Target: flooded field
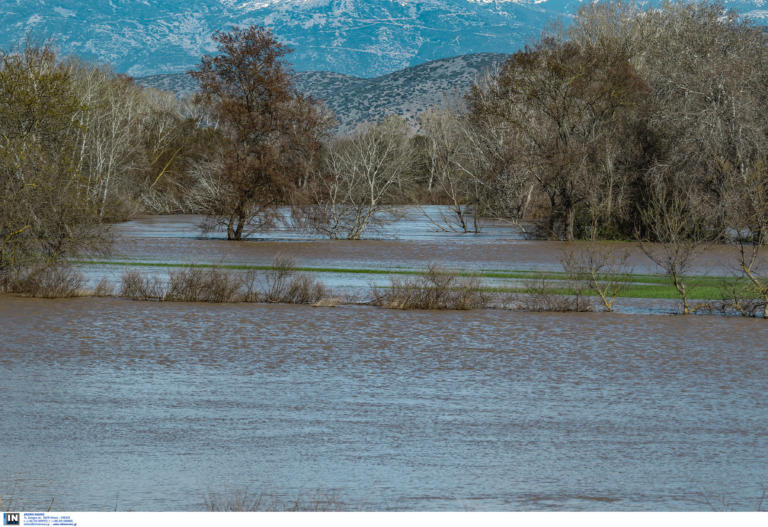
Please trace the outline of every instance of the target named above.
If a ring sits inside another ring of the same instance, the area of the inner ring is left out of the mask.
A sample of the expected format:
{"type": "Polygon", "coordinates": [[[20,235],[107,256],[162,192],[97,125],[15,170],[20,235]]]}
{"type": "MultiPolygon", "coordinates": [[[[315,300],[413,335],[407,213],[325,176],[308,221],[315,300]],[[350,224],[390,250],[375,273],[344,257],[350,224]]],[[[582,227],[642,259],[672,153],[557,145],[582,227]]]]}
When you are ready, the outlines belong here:
{"type": "MultiPolygon", "coordinates": [[[[370,299],[371,285],[388,286],[390,277],[386,272],[423,271],[433,262],[447,269],[473,273],[515,273],[561,272],[564,252],[580,245],[527,239],[521,228],[504,222],[486,222],[478,235],[439,230],[442,224],[438,221],[446,211],[442,207],[408,208],[402,218],[371,233],[370,238],[358,241],[330,240],[280,227],[261,232],[258,237],[240,242],[227,241],[222,231],[205,232],[200,228],[204,218],[197,216],[149,216],[114,226],[115,243],[111,256],[91,259],[98,262],[79,266],[91,287],[104,278],[117,287],[126,269],[137,269],[144,275],[167,279],[170,263],[178,268],[191,264],[218,266],[270,266],[277,255],[291,257],[298,266],[314,269],[313,276],[337,294],[359,300],[370,299]]],[[[724,246],[714,246],[708,248],[695,258],[689,273],[704,276],[730,276],[736,273],[734,249],[724,246]]],[[[666,299],[620,299],[614,308],[620,313],[669,313],[677,312],[679,301],[666,299]]],[[[629,253],[628,269],[636,273],[656,274],[660,272],[635,243],[609,243],[610,249],[617,255],[629,253]]],[[[487,288],[518,289],[527,282],[520,278],[485,278],[482,282],[487,288]]]]}
{"type": "MultiPolygon", "coordinates": [[[[116,260],[154,261],[158,262],[269,265],[276,253],[293,255],[299,264],[316,267],[393,269],[423,269],[432,261],[451,268],[473,270],[561,270],[563,243],[527,239],[519,227],[502,222],[486,222],[479,234],[440,231],[435,220],[440,217],[442,207],[408,208],[403,218],[371,233],[368,238],[360,241],[328,240],[283,228],[270,229],[247,241],[228,242],[223,232],[204,233],[200,228],[203,218],[199,216],[154,216],[144,217],[114,226],[117,241],[111,257],[116,260]]],[[[696,258],[690,272],[697,274],[732,274],[735,252],[723,246],[714,246],[696,258]]],[[[635,272],[644,273],[658,272],[635,243],[611,243],[617,252],[627,250],[632,254],[629,262],[635,272]]]]}
{"type": "MultiPolygon", "coordinates": [[[[7,508],[65,510],[202,510],[211,493],[227,499],[245,491],[284,502],[322,494],[349,510],[757,510],[768,481],[768,393],[768,326],[764,321],[727,317],[653,316],[647,300],[622,299],[622,307],[637,314],[543,314],[493,310],[463,312],[397,311],[352,305],[331,308],[279,305],[162,303],[90,298],[54,301],[0,296],[0,414],[4,428],[0,440],[0,497],[7,508]]],[[[118,239],[109,262],[157,263],[141,272],[166,274],[160,264],[270,265],[277,252],[293,256],[301,266],[340,269],[422,269],[432,262],[468,270],[558,270],[562,244],[525,241],[518,229],[492,224],[479,236],[436,231],[428,220],[412,211],[413,215],[377,234],[379,239],[356,242],[332,242],[274,229],[258,241],[228,243],[217,233],[201,235],[198,216],[143,218],[114,227],[118,239]]],[[[697,260],[698,269],[713,274],[728,272],[729,249],[714,247],[697,260]]],[[[363,290],[370,278],[329,271],[316,274],[336,287],[363,290]]],[[[104,276],[117,283],[126,266],[100,263],[79,266],[92,282],[104,276]]],[[[648,267],[638,249],[629,246],[637,271],[648,267]]]]}
{"type": "Polygon", "coordinates": [[[294,306],[165,304],[109,299],[44,300],[5,298],[0,302],[2,433],[0,455],[4,476],[0,494],[25,508],[46,508],[53,497],[58,510],[200,510],[209,492],[226,496],[247,489],[291,498],[320,491],[337,495],[345,508],[384,510],[707,510],[716,507],[755,510],[767,479],[768,429],[765,381],[768,376],[768,327],[760,320],[596,314],[532,314],[495,310],[467,312],[401,312],[354,306],[328,309],[294,306]]]}

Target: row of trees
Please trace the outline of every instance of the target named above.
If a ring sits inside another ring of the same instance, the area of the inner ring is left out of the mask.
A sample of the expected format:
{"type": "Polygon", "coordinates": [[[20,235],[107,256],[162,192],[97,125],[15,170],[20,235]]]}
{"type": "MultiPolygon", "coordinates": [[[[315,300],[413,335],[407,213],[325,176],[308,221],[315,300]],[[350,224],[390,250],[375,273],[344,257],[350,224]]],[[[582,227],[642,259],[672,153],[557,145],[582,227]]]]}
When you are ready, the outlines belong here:
{"type": "Polygon", "coordinates": [[[450,205],[450,228],[471,232],[479,230],[478,217],[490,216],[535,226],[538,235],[562,239],[637,239],[667,243],[684,240],[763,239],[765,227],[768,132],[768,49],[765,32],[716,3],[666,3],[654,10],[620,2],[591,3],[580,8],[570,28],[548,31],[537,43],[515,54],[500,69],[479,80],[466,98],[457,97],[420,115],[421,129],[415,137],[395,118],[360,128],[349,137],[328,142],[309,186],[310,216],[329,237],[358,237],[362,226],[381,203],[428,202],[450,205]]]}
{"type": "Polygon", "coordinates": [[[364,124],[347,137],[332,137],[333,116],[316,101],[294,89],[287,49],[266,29],[253,27],[215,34],[219,54],[204,58],[193,74],[201,87],[194,100],[181,101],[170,94],[141,88],[127,78],[73,59],[61,60],[46,46],[0,55],[0,200],[0,272],[36,259],[54,260],[82,249],[105,248],[105,224],[141,212],[205,212],[226,228],[228,239],[238,240],[280,217],[277,207],[292,205],[296,224],[334,238],[356,239],[383,217],[385,204],[424,202],[448,204],[447,228],[468,232],[479,231],[479,217],[490,216],[537,227],[540,235],[565,239],[637,238],[661,243],[682,256],[662,254],[657,261],[684,260],[698,241],[731,238],[741,243],[743,272],[756,284],[763,284],[755,272],[761,246],[768,240],[768,112],[763,111],[768,95],[768,49],[764,32],[716,4],[667,3],[650,11],[622,1],[583,5],[568,29],[555,29],[476,83],[467,97],[458,96],[422,114],[418,134],[396,115],[376,124],[364,124]]]}
{"type": "Polygon", "coordinates": [[[755,207],[738,202],[759,195],[754,186],[765,180],[768,115],[763,106],[768,98],[768,50],[765,32],[713,3],[668,3],[650,11],[620,1],[582,6],[569,29],[548,31],[536,44],[515,54],[500,70],[476,83],[468,97],[466,108],[439,110],[427,114],[424,129],[434,157],[433,166],[451,202],[471,204],[483,213],[520,220],[540,218],[545,235],[562,239],[593,238],[641,238],[661,240],[671,236],[659,222],[660,217],[679,225],[681,237],[717,237],[738,226],[758,228],[733,213],[755,207]]]}
{"type": "Polygon", "coordinates": [[[193,106],[182,103],[172,94],[139,88],[129,79],[102,68],[71,59],[61,60],[49,46],[28,46],[19,51],[0,54],[0,279],[5,280],[15,271],[40,263],[55,263],[65,256],[85,251],[104,251],[109,247],[108,223],[122,220],[142,211],[166,212],[182,210],[189,206],[190,168],[205,156],[211,142],[205,139],[213,133],[200,125],[202,118],[193,106]]]}

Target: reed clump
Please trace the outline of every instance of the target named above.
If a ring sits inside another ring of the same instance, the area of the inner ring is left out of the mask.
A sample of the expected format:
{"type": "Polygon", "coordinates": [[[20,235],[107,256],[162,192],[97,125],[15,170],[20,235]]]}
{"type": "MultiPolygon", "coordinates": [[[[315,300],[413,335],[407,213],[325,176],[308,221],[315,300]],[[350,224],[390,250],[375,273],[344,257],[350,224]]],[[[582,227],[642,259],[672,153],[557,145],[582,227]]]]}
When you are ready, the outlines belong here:
{"type": "Polygon", "coordinates": [[[294,498],[287,498],[267,493],[253,494],[247,491],[241,491],[225,497],[220,495],[212,494],[206,497],[204,505],[207,512],[341,512],[345,509],[337,494],[318,491],[312,494],[298,495],[294,498]]]}

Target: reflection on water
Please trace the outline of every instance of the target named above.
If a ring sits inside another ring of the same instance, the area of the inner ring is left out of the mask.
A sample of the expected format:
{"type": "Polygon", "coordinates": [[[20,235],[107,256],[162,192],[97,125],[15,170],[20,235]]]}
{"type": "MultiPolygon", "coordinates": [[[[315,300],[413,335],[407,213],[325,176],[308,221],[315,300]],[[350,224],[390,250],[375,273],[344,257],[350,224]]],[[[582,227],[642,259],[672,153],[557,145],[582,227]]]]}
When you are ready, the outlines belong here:
{"type": "MultiPolygon", "coordinates": [[[[391,213],[381,213],[376,216],[382,221],[372,223],[362,236],[366,240],[408,240],[412,241],[440,239],[444,241],[479,240],[521,240],[526,238],[524,229],[513,223],[503,220],[485,219],[479,220],[480,232],[476,234],[468,234],[456,229],[450,208],[445,206],[408,206],[392,209],[391,213]]],[[[226,238],[226,230],[223,225],[217,226],[201,216],[191,215],[154,215],[141,217],[116,226],[119,232],[129,237],[158,238],[210,238],[215,239],[226,238]]],[[[258,241],[279,241],[317,239],[322,240],[324,236],[292,225],[289,208],[280,209],[279,221],[251,235],[248,239],[258,241]]]]}
{"type": "Polygon", "coordinates": [[[200,510],[207,493],[232,494],[243,489],[291,497],[325,491],[338,495],[346,508],[437,510],[647,510],[708,509],[706,499],[738,509],[756,509],[762,486],[767,484],[768,434],[765,381],[768,376],[768,328],[763,321],[705,317],[659,317],[594,314],[532,314],[497,311],[458,312],[401,312],[358,307],[323,309],[295,306],[158,304],[106,299],[48,301],[0,298],[0,405],[3,427],[0,437],[0,466],[9,477],[0,482],[0,496],[15,498],[25,508],[45,508],[55,496],[55,509],[66,510],[200,510]]]}
{"type": "MultiPolygon", "coordinates": [[[[529,270],[562,271],[560,261],[568,244],[550,241],[526,240],[520,228],[505,222],[484,222],[481,234],[440,231],[419,206],[405,209],[405,214],[400,220],[387,225],[368,239],[359,241],[329,240],[279,227],[259,233],[256,239],[239,242],[228,242],[223,232],[201,233],[202,216],[149,216],[113,226],[117,241],[114,248],[114,258],[156,262],[269,265],[277,253],[292,255],[302,265],[317,267],[390,269],[395,268],[423,269],[432,261],[448,267],[472,270],[529,270]]],[[[698,255],[690,272],[696,274],[732,274],[735,252],[724,246],[714,246],[698,255]]],[[[635,243],[610,243],[617,252],[630,251],[629,265],[638,273],[659,273],[635,243]]],[[[446,211],[446,207],[424,207],[433,218],[446,211]]]]}
{"type": "MultiPolygon", "coordinates": [[[[190,264],[270,266],[277,255],[290,256],[299,266],[326,269],[314,276],[338,295],[360,300],[370,299],[370,285],[387,286],[391,277],[385,274],[339,273],[331,270],[424,270],[434,262],[445,268],[471,272],[492,271],[562,271],[561,260],[571,245],[560,242],[525,240],[521,228],[502,221],[484,221],[481,234],[469,234],[440,230],[440,217],[449,214],[448,207],[406,207],[401,218],[372,233],[373,239],[358,241],[328,240],[280,226],[259,233],[258,239],[239,242],[226,241],[224,232],[205,232],[201,230],[203,216],[149,216],[113,226],[116,239],[111,259],[118,262],[190,264]]],[[[731,265],[735,260],[733,248],[716,246],[700,253],[690,273],[709,275],[728,275],[734,272],[731,265]]],[[[669,313],[677,311],[679,302],[675,300],[619,299],[615,310],[624,313],[669,313]]],[[[93,288],[101,279],[107,279],[117,290],[125,270],[124,265],[83,265],[79,267],[87,279],[87,286],[93,288]]],[[[634,243],[610,243],[617,255],[629,251],[628,268],[637,273],[656,273],[660,272],[634,243]]],[[[485,286],[499,288],[521,288],[525,282],[518,279],[484,278],[485,286]]],[[[139,272],[165,280],[168,276],[168,267],[141,267],[139,272]]]]}

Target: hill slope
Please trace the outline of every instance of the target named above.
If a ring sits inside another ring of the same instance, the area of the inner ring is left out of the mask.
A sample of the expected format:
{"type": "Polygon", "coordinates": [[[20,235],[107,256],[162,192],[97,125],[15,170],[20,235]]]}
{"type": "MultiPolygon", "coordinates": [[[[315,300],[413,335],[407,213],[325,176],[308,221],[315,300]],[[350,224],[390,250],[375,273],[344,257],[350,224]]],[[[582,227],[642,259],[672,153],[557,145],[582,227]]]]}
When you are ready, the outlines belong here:
{"type": "MultiPolygon", "coordinates": [[[[447,93],[465,92],[477,76],[503,62],[509,55],[486,53],[460,56],[430,62],[371,79],[362,78],[328,72],[298,72],[296,82],[297,88],[324,102],[335,112],[340,124],[337,131],[343,133],[352,130],[357,124],[368,121],[378,121],[388,114],[397,114],[406,118],[413,126],[417,125],[416,116],[423,110],[442,101],[443,95],[447,93]]],[[[167,74],[144,77],[136,80],[142,85],[175,92],[181,96],[192,94],[196,88],[195,81],[187,74],[167,74]]]]}

